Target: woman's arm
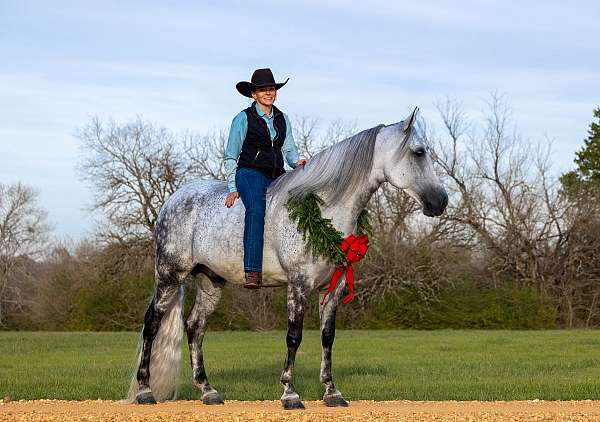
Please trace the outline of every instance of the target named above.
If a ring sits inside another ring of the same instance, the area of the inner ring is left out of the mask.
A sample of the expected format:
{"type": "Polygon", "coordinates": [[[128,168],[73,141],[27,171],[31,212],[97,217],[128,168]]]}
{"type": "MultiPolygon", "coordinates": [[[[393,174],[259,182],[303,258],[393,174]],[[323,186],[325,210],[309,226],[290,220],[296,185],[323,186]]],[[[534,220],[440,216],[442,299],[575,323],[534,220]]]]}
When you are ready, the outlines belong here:
{"type": "MultiPolygon", "coordinates": [[[[286,123],[286,136],[282,148],[282,152],[287,163],[290,167],[295,168],[299,165],[299,157],[298,149],[295,143],[293,136],[292,126],[288,117],[284,112],[284,116],[286,123]]],[[[301,161],[306,162],[306,160],[300,160],[301,161]]]]}

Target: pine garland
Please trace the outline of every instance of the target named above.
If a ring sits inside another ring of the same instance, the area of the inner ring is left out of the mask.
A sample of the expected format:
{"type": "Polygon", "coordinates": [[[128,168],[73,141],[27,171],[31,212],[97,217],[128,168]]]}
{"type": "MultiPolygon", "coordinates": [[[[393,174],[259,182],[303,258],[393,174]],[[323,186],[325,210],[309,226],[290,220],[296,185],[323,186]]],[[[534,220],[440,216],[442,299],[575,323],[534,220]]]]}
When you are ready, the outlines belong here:
{"type": "Polygon", "coordinates": [[[373,236],[373,228],[370,222],[368,211],[365,209],[361,211],[358,217],[357,226],[357,234],[360,235],[367,234],[371,239],[373,236]]]}
{"type": "MultiPolygon", "coordinates": [[[[331,219],[322,217],[320,207],[324,202],[316,193],[310,193],[301,198],[292,199],[290,196],[286,204],[289,214],[290,219],[297,221],[298,230],[303,236],[303,240],[308,243],[314,257],[322,257],[328,259],[338,266],[346,265],[346,257],[341,247],[341,243],[343,240],[343,233],[335,229],[331,223],[331,219]]],[[[364,209],[358,217],[357,226],[358,235],[367,234],[372,237],[372,227],[369,220],[368,212],[364,209]]]]}

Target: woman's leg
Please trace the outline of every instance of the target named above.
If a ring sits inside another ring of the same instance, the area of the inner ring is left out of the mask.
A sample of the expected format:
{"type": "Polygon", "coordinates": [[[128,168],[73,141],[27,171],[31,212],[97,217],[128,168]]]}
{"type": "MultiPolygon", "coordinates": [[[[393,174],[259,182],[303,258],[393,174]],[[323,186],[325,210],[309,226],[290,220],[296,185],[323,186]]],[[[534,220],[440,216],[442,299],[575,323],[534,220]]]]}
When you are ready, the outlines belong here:
{"type": "Polygon", "coordinates": [[[258,272],[262,272],[262,264],[264,240],[264,222],[266,203],[266,191],[272,180],[257,170],[249,168],[240,168],[236,173],[236,186],[245,208],[244,249],[244,271],[247,272],[253,271],[258,272]]]}

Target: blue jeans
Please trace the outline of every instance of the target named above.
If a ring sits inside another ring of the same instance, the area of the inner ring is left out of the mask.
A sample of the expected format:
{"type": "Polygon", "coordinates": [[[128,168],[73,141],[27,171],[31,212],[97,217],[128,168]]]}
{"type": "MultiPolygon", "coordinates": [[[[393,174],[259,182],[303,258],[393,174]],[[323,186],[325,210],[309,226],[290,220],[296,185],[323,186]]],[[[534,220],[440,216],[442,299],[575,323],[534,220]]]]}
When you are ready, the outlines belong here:
{"type": "Polygon", "coordinates": [[[241,199],[245,207],[245,222],[243,243],[244,253],[244,271],[262,271],[263,248],[264,242],[264,223],[266,204],[266,192],[267,188],[274,179],[253,168],[242,167],[237,169],[235,177],[236,186],[241,199]]]}

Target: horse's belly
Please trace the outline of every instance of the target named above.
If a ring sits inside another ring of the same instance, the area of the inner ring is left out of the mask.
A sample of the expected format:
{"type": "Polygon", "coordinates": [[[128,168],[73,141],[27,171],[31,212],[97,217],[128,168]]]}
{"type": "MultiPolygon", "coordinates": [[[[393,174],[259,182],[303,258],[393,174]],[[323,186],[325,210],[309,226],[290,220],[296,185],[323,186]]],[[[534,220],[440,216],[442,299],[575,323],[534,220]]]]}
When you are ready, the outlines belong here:
{"type": "MultiPolygon", "coordinates": [[[[244,224],[242,219],[241,224],[235,224],[217,225],[206,233],[195,236],[194,249],[194,262],[205,265],[231,283],[244,284],[243,245],[243,238],[244,224]]],[[[262,264],[263,270],[263,282],[264,286],[275,285],[282,285],[287,283],[287,277],[282,267],[276,252],[271,246],[270,237],[270,231],[266,228],[264,237],[263,260],[262,264]]]]}

